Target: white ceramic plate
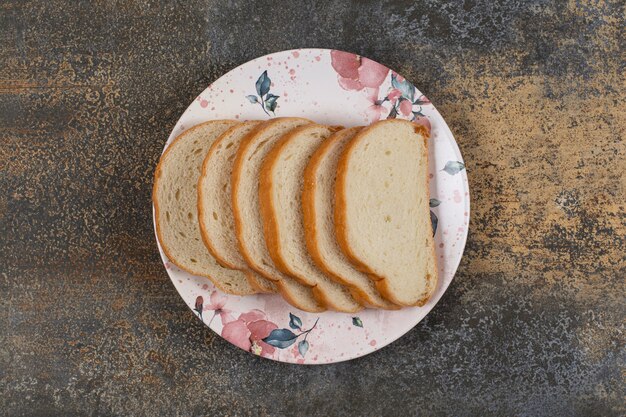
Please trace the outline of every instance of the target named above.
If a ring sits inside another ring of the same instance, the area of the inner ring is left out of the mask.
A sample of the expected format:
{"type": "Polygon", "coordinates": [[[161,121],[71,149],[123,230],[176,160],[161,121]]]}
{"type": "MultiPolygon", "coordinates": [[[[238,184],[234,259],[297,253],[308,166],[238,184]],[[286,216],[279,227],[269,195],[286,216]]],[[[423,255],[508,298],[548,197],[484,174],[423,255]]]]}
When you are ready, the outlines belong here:
{"type": "Polygon", "coordinates": [[[325,364],[353,359],[380,349],[408,332],[434,307],[449,285],[460,262],[468,231],[470,200],[467,178],[462,158],[453,136],[443,118],[429,101],[409,82],[391,70],[369,59],[345,52],[322,49],[300,49],[280,52],[254,59],[230,71],[205,89],[186,110],[172,131],[165,147],[179,134],[198,123],[215,119],[267,119],[271,117],[290,116],[306,117],[318,123],[347,126],[364,125],[390,117],[410,119],[431,128],[429,151],[430,165],[431,217],[436,224],[435,241],[440,280],[435,294],[425,306],[402,309],[398,311],[366,310],[354,315],[333,312],[307,313],[290,306],[277,295],[259,295],[243,297],[226,295],[215,289],[208,278],[190,275],[170,263],[159,245],[159,249],[167,271],[179,294],[199,318],[214,331],[235,345],[252,353],[278,361],[302,364],[325,364]],[[273,346],[262,341],[275,329],[282,329],[283,342],[272,342],[273,346]]]}

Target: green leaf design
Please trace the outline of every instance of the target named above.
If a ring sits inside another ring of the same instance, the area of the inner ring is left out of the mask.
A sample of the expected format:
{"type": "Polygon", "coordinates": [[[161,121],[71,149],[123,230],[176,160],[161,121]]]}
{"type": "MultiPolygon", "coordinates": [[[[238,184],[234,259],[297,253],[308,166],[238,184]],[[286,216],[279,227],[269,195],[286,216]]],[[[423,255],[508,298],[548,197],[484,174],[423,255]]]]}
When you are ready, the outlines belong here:
{"type": "Polygon", "coordinates": [[[409,100],[413,102],[415,94],[415,88],[408,80],[404,79],[403,81],[399,81],[396,75],[392,73],[391,79],[391,83],[393,87],[397,89],[402,93],[402,97],[409,100]]]}
{"type": "Polygon", "coordinates": [[[430,212],[431,224],[433,231],[433,237],[435,234],[437,229],[438,223],[438,218],[435,213],[431,210],[430,212]]]}
{"type": "Polygon", "coordinates": [[[289,330],[287,329],[274,329],[266,338],[262,339],[264,342],[272,346],[282,349],[286,348],[292,345],[296,340],[298,336],[289,330]]]}
{"type": "Polygon", "coordinates": [[[267,71],[266,69],[257,80],[256,83],[256,90],[258,94],[262,99],[264,97],[263,96],[269,92],[271,81],[269,77],[268,76],[267,71]]]}
{"type": "Polygon", "coordinates": [[[352,321],[353,325],[359,327],[363,328],[363,324],[362,320],[358,317],[352,317],[352,321]]]}
{"type": "Polygon", "coordinates": [[[435,198],[431,198],[429,202],[429,206],[432,208],[437,207],[441,204],[441,201],[435,198]]]}
{"type": "Polygon", "coordinates": [[[267,109],[273,112],[275,111],[277,104],[277,99],[280,97],[269,93],[268,93],[265,101],[267,109]]]}
{"type": "Polygon", "coordinates": [[[445,166],[443,170],[444,171],[451,175],[455,175],[457,174],[464,169],[465,169],[465,165],[462,162],[458,161],[448,161],[445,166]]]}
{"type": "Polygon", "coordinates": [[[250,101],[250,103],[254,104],[258,103],[258,97],[254,95],[249,95],[245,97],[250,101]]]}
{"type": "Polygon", "coordinates": [[[309,348],[309,344],[306,340],[302,340],[298,345],[298,350],[302,357],[303,355],[303,358],[306,354],[309,348]]]}
{"type": "Polygon", "coordinates": [[[302,322],[300,318],[291,313],[289,313],[290,320],[289,325],[292,329],[296,329],[301,330],[302,322]]]}

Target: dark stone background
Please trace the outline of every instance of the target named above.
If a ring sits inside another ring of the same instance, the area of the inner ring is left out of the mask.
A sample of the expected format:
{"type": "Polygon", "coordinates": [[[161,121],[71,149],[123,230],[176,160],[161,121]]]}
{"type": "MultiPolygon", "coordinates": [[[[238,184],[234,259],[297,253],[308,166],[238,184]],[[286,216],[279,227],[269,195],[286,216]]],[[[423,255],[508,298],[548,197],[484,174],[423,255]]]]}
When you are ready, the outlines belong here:
{"type": "Polygon", "coordinates": [[[0,3],[0,414],[10,416],[90,415],[119,416],[165,415],[344,416],[480,415],[531,416],[626,415],[624,380],[625,258],[625,160],[624,3],[620,1],[487,0],[310,2],[304,1],[47,1],[5,0],[0,3]],[[454,283],[432,313],[401,340],[365,358],[329,366],[301,367],[258,359],[228,344],[198,321],[175,292],[159,259],[153,235],[150,202],[152,174],[167,135],[183,110],[208,84],[232,68],[262,54],[299,47],[336,48],[363,54],[405,74],[435,103],[454,131],[466,160],[472,193],[472,219],[467,249],[454,283]]]}

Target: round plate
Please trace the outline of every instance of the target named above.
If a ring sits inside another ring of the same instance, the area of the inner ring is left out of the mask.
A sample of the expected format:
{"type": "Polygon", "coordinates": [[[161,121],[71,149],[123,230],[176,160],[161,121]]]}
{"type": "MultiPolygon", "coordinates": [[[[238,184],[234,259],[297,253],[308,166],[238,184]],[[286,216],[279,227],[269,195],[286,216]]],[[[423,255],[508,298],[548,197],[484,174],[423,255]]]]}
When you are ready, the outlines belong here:
{"type": "Polygon", "coordinates": [[[389,311],[368,309],[353,315],[335,312],[307,313],[294,308],[277,295],[231,296],[217,291],[208,278],[190,275],[169,262],[159,244],[159,249],[167,271],[179,294],[199,318],[214,331],[233,344],[252,353],[278,361],[302,364],[325,364],[353,359],[378,350],[402,336],[422,320],[435,305],[449,286],[461,259],[467,236],[470,204],[467,178],[462,158],[453,136],[444,120],[429,100],[407,80],[375,61],[349,53],[323,49],[301,49],[280,52],[254,59],[228,72],[203,91],[186,110],[172,131],[166,145],[182,132],[199,123],[215,119],[268,119],[272,117],[293,116],[306,117],[318,123],[347,126],[366,125],[378,120],[393,117],[409,119],[432,128],[429,142],[431,210],[440,280],[434,295],[425,306],[389,311]],[[262,341],[273,329],[283,329],[281,340],[268,344],[262,341]]]}

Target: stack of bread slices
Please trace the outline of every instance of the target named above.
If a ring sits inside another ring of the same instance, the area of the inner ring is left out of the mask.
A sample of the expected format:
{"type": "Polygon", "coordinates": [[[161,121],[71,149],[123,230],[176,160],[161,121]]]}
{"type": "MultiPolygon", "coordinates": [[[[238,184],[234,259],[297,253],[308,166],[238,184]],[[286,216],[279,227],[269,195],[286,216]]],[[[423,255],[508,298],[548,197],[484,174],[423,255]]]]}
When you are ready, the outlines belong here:
{"type": "Polygon", "coordinates": [[[367,127],[344,128],[317,124],[303,118],[276,118],[268,121],[248,121],[216,120],[197,125],[178,136],[164,152],[156,169],[153,193],[157,235],[166,256],[180,268],[193,274],[207,277],[222,291],[232,294],[279,293],[287,302],[300,309],[312,312],[328,310],[354,312],[364,308],[398,309],[404,306],[424,305],[437,286],[437,271],[429,212],[427,129],[410,122],[396,119],[377,122],[367,127]]]}

